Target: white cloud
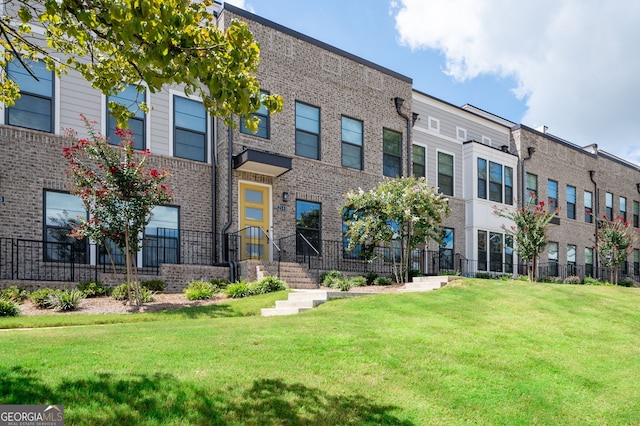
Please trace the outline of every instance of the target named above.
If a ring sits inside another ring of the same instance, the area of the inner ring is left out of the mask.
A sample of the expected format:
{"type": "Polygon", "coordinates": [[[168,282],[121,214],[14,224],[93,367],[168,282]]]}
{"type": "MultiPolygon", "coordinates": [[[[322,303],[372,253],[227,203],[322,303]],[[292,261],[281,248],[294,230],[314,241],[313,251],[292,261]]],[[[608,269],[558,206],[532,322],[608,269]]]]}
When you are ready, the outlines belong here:
{"type": "Polygon", "coordinates": [[[528,109],[521,122],[531,127],[547,125],[551,133],[580,145],[597,143],[600,148],[631,161],[640,162],[640,115],[636,107],[640,92],[640,59],[638,43],[640,39],[640,2],[585,0],[542,0],[534,1],[492,0],[392,0],[400,42],[414,49],[432,49],[442,52],[446,59],[444,72],[460,82],[484,74],[513,77],[518,83],[513,95],[525,100],[528,109]]]}

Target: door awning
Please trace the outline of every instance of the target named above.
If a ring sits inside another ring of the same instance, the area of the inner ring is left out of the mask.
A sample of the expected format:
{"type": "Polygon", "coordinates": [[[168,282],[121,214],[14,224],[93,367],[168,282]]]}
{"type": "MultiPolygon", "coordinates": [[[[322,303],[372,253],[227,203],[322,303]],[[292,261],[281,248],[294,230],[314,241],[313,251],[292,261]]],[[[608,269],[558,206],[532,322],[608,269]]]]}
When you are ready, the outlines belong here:
{"type": "Polygon", "coordinates": [[[283,156],[277,154],[249,149],[248,148],[233,157],[233,161],[234,169],[249,172],[275,177],[279,176],[292,169],[292,158],[283,156]]]}

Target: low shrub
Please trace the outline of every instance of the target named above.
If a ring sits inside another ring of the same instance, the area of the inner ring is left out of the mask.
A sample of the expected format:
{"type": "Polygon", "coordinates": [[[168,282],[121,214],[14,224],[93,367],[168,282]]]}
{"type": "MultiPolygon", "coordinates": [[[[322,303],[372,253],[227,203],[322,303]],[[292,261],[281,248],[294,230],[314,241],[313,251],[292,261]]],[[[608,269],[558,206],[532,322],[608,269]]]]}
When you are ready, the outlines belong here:
{"type": "Polygon", "coordinates": [[[154,295],[157,293],[154,291],[152,291],[146,287],[142,286],[140,288],[140,301],[143,303],[153,302],[154,300],[154,295]]]}
{"type": "Polygon", "coordinates": [[[374,285],[375,280],[379,277],[377,273],[373,272],[369,272],[364,276],[366,277],[367,285],[374,285]]]}
{"type": "Polygon", "coordinates": [[[236,283],[229,284],[225,290],[225,294],[229,297],[234,298],[242,298],[250,296],[254,294],[253,291],[254,291],[248,283],[244,281],[234,282],[236,283]]]}
{"type": "Polygon", "coordinates": [[[493,279],[493,274],[485,272],[478,272],[475,274],[475,278],[482,279],[493,279]]]}
{"type": "Polygon", "coordinates": [[[117,300],[121,301],[128,300],[128,294],[127,285],[128,284],[124,283],[123,284],[116,286],[111,292],[111,297],[117,300]]]}
{"type": "Polygon", "coordinates": [[[188,285],[183,291],[185,295],[188,300],[206,300],[211,299],[216,291],[214,286],[211,282],[199,280],[191,281],[188,285]]]}
{"type": "Polygon", "coordinates": [[[382,276],[378,276],[374,281],[374,285],[381,286],[391,285],[393,281],[392,280],[391,278],[382,276]]]}
{"type": "Polygon", "coordinates": [[[587,285],[607,286],[611,286],[614,285],[606,281],[601,281],[598,279],[587,276],[584,279],[584,284],[587,285]]]}
{"type": "Polygon", "coordinates": [[[564,279],[563,283],[566,284],[580,284],[582,283],[582,279],[578,276],[574,276],[576,275],[572,276],[568,276],[568,277],[564,279]]]}
{"type": "Polygon", "coordinates": [[[624,280],[620,280],[618,283],[619,286],[628,287],[634,287],[634,281],[631,279],[622,279],[624,280]]]}
{"type": "Polygon", "coordinates": [[[542,283],[550,283],[559,284],[563,283],[563,281],[561,277],[555,276],[547,276],[545,277],[541,277],[537,279],[537,282],[542,283]]]}
{"type": "Polygon", "coordinates": [[[367,278],[363,276],[357,276],[350,278],[348,281],[350,285],[350,287],[363,287],[367,285],[367,278]]]}
{"type": "Polygon", "coordinates": [[[322,285],[333,288],[337,288],[336,286],[340,281],[344,281],[344,278],[340,272],[335,270],[334,270],[321,274],[321,281],[322,285]]]}
{"type": "Polygon", "coordinates": [[[54,308],[52,307],[50,295],[61,293],[62,291],[58,289],[44,288],[30,292],[29,295],[30,299],[34,306],[40,309],[49,309],[54,308]]]}
{"type": "Polygon", "coordinates": [[[20,311],[17,305],[14,301],[4,298],[0,298],[0,317],[4,316],[9,317],[14,316],[18,316],[20,311]]]}
{"type": "Polygon", "coordinates": [[[210,281],[214,288],[214,291],[217,293],[223,292],[229,284],[229,281],[222,279],[219,278],[215,278],[210,281]]]}
{"type": "Polygon", "coordinates": [[[79,307],[80,302],[86,298],[83,292],[76,289],[66,290],[57,293],[53,293],[49,296],[51,305],[54,309],[67,312],[68,311],[76,311],[79,307]]]}
{"type": "Polygon", "coordinates": [[[352,286],[350,282],[350,280],[346,280],[342,279],[343,280],[338,280],[334,282],[334,286],[331,288],[335,288],[341,291],[348,291],[350,290],[352,286]]]}
{"type": "Polygon", "coordinates": [[[142,281],[141,286],[147,289],[152,292],[162,292],[165,290],[166,286],[166,282],[162,280],[158,279],[154,279],[150,280],[142,281]]]}
{"type": "Polygon", "coordinates": [[[254,285],[250,286],[253,294],[265,294],[278,291],[285,290],[287,287],[285,282],[279,278],[274,276],[268,276],[263,278],[256,283],[254,285]]]}
{"type": "Polygon", "coordinates": [[[0,297],[5,299],[16,303],[20,303],[27,299],[28,295],[27,291],[15,285],[13,285],[1,291],[0,292],[0,297]]]}
{"type": "Polygon", "coordinates": [[[108,295],[109,291],[109,288],[104,286],[104,284],[100,281],[82,281],[78,284],[77,288],[80,292],[81,290],[87,298],[98,297],[108,295]]]}

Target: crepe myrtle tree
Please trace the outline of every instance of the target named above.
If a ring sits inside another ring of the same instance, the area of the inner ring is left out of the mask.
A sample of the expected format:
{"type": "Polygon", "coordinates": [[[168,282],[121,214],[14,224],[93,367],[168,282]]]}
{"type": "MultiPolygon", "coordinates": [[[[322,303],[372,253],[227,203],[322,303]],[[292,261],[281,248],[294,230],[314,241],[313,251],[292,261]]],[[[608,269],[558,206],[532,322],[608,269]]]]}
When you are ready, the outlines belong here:
{"type": "Polygon", "coordinates": [[[370,247],[381,245],[390,253],[396,282],[407,282],[409,277],[411,253],[415,248],[432,240],[442,244],[443,233],[441,227],[442,219],[450,214],[448,200],[438,193],[436,188],[429,185],[424,178],[416,178],[412,176],[385,180],[369,191],[353,190],[344,195],[346,201],[340,210],[346,226],[346,236],[348,240],[347,250],[351,251],[363,245],[370,247]]]}
{"type": "MultiPolygon", "coordinates": [[[[225,124],[235,126],[233,115],[239,116],[250,130],[256,131],[259,120],[254,114],[263,104],[271,114],[280,111],[283,101],[279,95],[261,95],[259,82],[254,75],[258,68],[260,50],[246,24],[236,20],[231,21],[225,32],[218,28],[212,11],[213,1],[169,0],[8,0],[3,3],[3,15],[0,20],[0,102],[10,107],[20,95],[18,86],[12,75],[6,73],[6,63],[16,60],[35,78],[29,67],[29,61],[42,61],[58,75],[73,69],[104,95],[115,95],[130,85],[154,93],[170,85],[181,86],[186,94],[198,94],[210,115],[225,119],[225,124]],[[33,31],[32,25],[40,27],[45,31],[33,31]]],[[[137,108],[111,102],[108,107],[122,128],[137,108]]],[[[143,102],[137,104],[138,108],[148,111],[147,105],[143,102]]]]}
{"type": "Polygon", "coordinates": [[[527,270],[529,281],[536,281],[537,261],[539,254],[543,251],[547,244],[547,228],[550,221],[559,213],[559,208],[552,209],[550,206],[545,206],[545,202],[541,201],[536,204],[527,203],[526,207],[518,208],[502,208],[494,207],[494,214],[500,217],[510,220],[514,224],[508,226],[503,224],[502,227],[505,232],[513,237],[519,258],[527,264],[527,270]]]}
{"type": "Polygon", "coordinates": [[[607,215],[603,215],[598,222],[597,244],[595,247],[604,266],[608,268],[610,282],[617,284],[619,277],[620,266],[627,258],[632,251],[637,237],[636,233],[632,226],[620,216],[616,217],[611,221],[607,215]]]}
{"type": "Polygon", "coordinates": [[[72,192],[80,196],[89,214],[89,219],[78,217],[72,232],[77,239],[88,238],[108,249],[110,241],[125,255],[126,277],[129,303],[140,305],[142,302],[137,270],[136,258],[141,246],[141,235],[151,219],[151,211],[156,206],[166,204],[172,200],[166,181],[170,175],[168,171],[145,167],[150,152],[140,153],[133,150],[132,133],[118,128],[115,133],[123,139],[120,147],[110,145],[106,139],[94,130],[94,124],[83,117],[90,138],[77,139],[76,133],[70,129],[66,134],[73,142],[70,146],[63,148],[63,153],[71,168],[67,170],[72,186],[72,192]]]}

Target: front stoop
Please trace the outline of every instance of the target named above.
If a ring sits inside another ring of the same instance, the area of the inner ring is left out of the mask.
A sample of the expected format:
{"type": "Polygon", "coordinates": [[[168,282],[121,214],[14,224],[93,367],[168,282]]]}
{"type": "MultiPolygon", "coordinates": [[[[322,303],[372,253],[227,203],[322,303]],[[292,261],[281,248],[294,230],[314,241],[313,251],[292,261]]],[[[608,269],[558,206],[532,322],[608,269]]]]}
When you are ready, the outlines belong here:
{"type": "Polygon", "coordinates": [[[444,287],[447,283],[456,277],[444,276],[423,276],[421,277],[414,277],[412,282],[406,283],[404,289],[397,290],[400,292],[423,292],[435,290],[444,287]]]}
{"type": "Polygon", "coordinates": [[[261,316],[279,316],[296,314],[313,308],[332,299],[346,298],[372,294],[374,293],[352,293],[336,291],[312,290],[296,290],[288,295],[288,300],[276,301],[276,308],[265,308],[261,309],[261,316]]]}

